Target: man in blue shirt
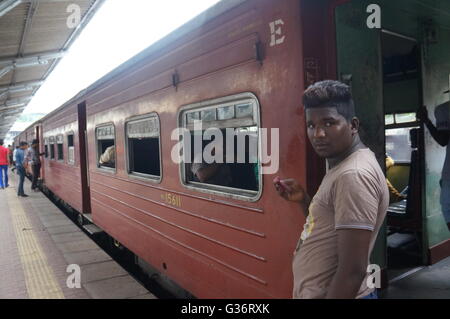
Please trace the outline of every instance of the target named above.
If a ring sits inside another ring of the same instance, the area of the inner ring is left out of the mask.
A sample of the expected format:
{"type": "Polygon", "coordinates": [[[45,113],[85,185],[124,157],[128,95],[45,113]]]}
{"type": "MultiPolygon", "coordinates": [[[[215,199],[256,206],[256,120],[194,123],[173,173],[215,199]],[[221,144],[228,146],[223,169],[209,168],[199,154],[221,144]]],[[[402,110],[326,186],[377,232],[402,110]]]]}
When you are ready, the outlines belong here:
{"type": "Polygon", "coordinates": [[[24,163],[25,159],[25,151],[27,148],[28,144],[25,142],[20,142],[20,146],[16,153],[16,168],[19,175],[18,196],[21,197],[29,197],[24,192],[23,186],[26,172],[25,171],[24,163]]]}

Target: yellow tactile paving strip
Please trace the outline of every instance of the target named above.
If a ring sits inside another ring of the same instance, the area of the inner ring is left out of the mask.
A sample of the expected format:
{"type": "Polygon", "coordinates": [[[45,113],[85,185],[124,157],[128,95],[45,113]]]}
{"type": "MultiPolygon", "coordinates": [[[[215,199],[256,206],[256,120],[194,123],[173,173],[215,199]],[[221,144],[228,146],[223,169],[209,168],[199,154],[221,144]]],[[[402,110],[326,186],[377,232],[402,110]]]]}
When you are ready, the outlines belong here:
{"type": "Polygon", "coordinates": [[[25,277],[26,285],[29,298],[34,299],[64,299],[64,295],[48,262],[45,253],[40,245],[24,210],[16,195],[9,191],[7,195],[8,198],[7,203],[10,209],[18,249],[25,277]]]}

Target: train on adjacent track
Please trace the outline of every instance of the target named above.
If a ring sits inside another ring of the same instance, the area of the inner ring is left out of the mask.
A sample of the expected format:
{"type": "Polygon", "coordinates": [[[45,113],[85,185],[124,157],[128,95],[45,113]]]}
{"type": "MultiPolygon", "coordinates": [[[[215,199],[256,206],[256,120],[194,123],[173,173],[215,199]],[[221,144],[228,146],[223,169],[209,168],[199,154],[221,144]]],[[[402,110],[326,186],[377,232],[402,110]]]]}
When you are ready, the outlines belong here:
{"type": "MultiPolygon", "coordinates": [[[[39,139],[42,156],[41,176],[43,189],[72,207],[79,215],[80,223],[93,223],[134,254],[138,265],[163,277],[198,298],[290,298],[292,291],[292,256],[305,220],[299,207],[281,199],[271,183],[275,176],[294,177],[313,195],[326,171],[324,160],[317,157],[307,139],[301,100],[303,89],[321,79],[353,80],[352,87],[357,102],[366,97],[367,82],[375,79],[369,62],[361,62],[359,52],[353,60],[362,67],[346,73],[347,61],[341,62],[344,53],[342,32],[366,42],[377,30],[366,30],[354,35],[338,23],[348,23],[351,29],[359,21],[354,12],[367,16],[359,1],[341,0],[226,0],[219,3],[120,66],[32,125],[17,137],[15,143],[39,139]],[[176,128],[184,128],[193,140],[208,128],[233,129],[236,135],[245,134],[258,141],[258,160],[229,165],[232,183],[225,185],[200,182],[193,176],[190,163],[173,161],[173,151],[179,140],[172,137],[176,128]],[[276,145],[279,156],[277,173],[263,174],[265,168],[275,163],[261,163],[263,148],[273,149],[276,145]],[[263,138],[262,129],[279,129],[279,136],[269,134],[268,144],[263,138]],[[112,163],[103,158],[109,149],[114,154],[112,163]],[[194,124],[199,121],[203,124],[199,132],[194,124]],[[342,15],[355,14],[343,22],[342,15]]],[[[359,110],[367,129],[375,128],[366,140],[383,163],[385,148],[377,146],[384,139],[385,131],[383,125],[374,126],[388,113],[382,106],[359,110]]],[[[385,256],[386,244],[380,241],[375,255],[384,271],[387,266],[385,256]]]]}

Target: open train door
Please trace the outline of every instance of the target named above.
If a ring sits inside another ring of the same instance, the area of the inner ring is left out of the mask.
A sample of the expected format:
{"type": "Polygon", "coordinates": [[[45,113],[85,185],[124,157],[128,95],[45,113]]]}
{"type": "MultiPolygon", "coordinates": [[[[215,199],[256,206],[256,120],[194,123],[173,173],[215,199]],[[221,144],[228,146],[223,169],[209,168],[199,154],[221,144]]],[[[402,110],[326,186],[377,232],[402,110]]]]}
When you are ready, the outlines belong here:
{"type": "MultiPolygon", "coordinates": [[[[35,137],[39,142],[39,150],[38,148],[39,153],[45,153],[44,138],[43,140],[42,131],[42,125],[41,123],[37,123],[35,127],[35,137]]],[[[42,186],[45,179],[45,173],[44,166],[41,162],[40,175],[40,182],[42,186]]]]}
{"type": "MultiPolygon", "coordinates": [[[[351,86],[353,96],[355,101],[356,113],[361,123],[360,135],[362,140],[375,154],[380,165],[384,170],[385,164],[385,143],[383,97],[383,80],[380,41],[380,31],[376,29],[371,29],[366,26],[367,15],[366,10],[367,6],[366,1],[331,1],[330,18],[334,20],[335,34],[329,35],[335,38],[337,79],[351,86]]],[[[371,258],[371,263],[378,265],[381,269],[381,288],[387,287],[387,227],[385,222],[380,230],[371,258]]]]}
{"type": "Polygon", "coordinates": [[[82,205],[83,211],[81,212],[84,216],[80,216],[80,220],[79,223],[82,224],[83,217],[91,221],[91,210],[90,191],[89,178],[88,156],[87,149],[88,151],[87,139],[87,125],[86,104],[87,103],[83,102],[78,105],[78,126],[79,156],[81,175],[82,197],[82,205]]]}
{"type": "Polygon", "coordinates": [[[450,234],[446,226],[439,201],[440,191],[439,181],[444,161],[446,149],[435,142],[430,133],[416,118],[415,111],[422,105],[426,105],[430,119],[435,124],[434,110],[443,103],[448,102],[450,67],[448,56],[450,45],[449,17],[450,3],[445,0],[417,0],[414,5],[409,0],[380,0],[375,4],[369,0],[329,0],[329,12],[334,28],[330,34],[330,42],[335,40],[335,55],[329,60],[336,59],[337,78],[351,85],[356,104],[357,114],[362,122],[362,139],[376,154],[381,166],[385,168],[385,155],[393,156],[397,163],[387,171],[387,176],[393,185],[405,199],[398,202],[392,201],[385,226],[381,232],[372,258],[372,262],[389,269],[389,279],[400,278],[407,269],[420,269],[421,265],[432,264],[450,255],[450,234]],[[410,266],[405,265],[395,269],[396,253],[404,253],[397,261],[403,262],[410,260],[410,266]]]}

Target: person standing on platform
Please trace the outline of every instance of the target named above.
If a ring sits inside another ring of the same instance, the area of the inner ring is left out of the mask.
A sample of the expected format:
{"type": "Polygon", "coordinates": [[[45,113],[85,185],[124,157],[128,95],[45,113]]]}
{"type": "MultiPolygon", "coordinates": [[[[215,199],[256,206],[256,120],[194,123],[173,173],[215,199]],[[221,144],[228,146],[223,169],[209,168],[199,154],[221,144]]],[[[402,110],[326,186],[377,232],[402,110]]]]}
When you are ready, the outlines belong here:
{"type": "Polygon", "coordinates": [[[28,144],[25,142],[20,142],[20,146],[19,148],[16,152],[16,168],[19,175],[19,181],[17,193],[19,197],[29,197],[24,192],[23,186],[25,178],[25,170],[24,163],[26,166],[25,161],[25,153],[27,149],[28,144]]]}
{"type": "Polygon", "coordinates": [[[352,299],[356,298],[369,299],[377,299],[376,290],[367,282],[369,259],[379,231],[385,217],[389,203],[389,192],[384,174],[373,152],[362,143],[359,136],[359,121],[355,114],[355,109],[349,86],[336,81],[324,81],[313,84],[305,91],[303,99],[308,137],[316,153],[327,160],[329,168],[312,200],[296,179],[285,179],[275,178],[274,183],[277,192],[285,199],[299,204],[307,217],[306,223],[294,253],[292,268],[294,277],[293,288],[293,297],[303,299],[352,299]]]}
{"type": "Polygon", "coordinates": [[[16,146],[13,152],[12,161],[12,162],[14,166],[12,169],[13,172],[16,168],[16,154],[19,149],[20,146],[16,146]]]}
{"type": "Polygon", "coordinates": [[[9,186],[8,181],[8,166],[10,165],[9,154],[9,149],[3,146],[4,141],[2,140],[4,139],[0,139],[0,189],[3,189],[8,187],[9,186]]]}
{"type": "Polygon", "coordinates": [[[8,145],[9,155],[8,154],[9,158],[9,162],[11,167],[13,167],[13,155],[14,149],[12,145],[8,145]]]}
{"type": "Polygon", "coordinates": [[[31,166],[32,176],[32,181],[31,190],[35,191],[39,191],[38,187],[37,185],[40,174],[40,170],[41,166],[40,156],[46,154],[44,153],[39,153],[39,141],[36,139],[34,139],[30,148],[29,147],[26,157],[27,164],[31,166]]]}

